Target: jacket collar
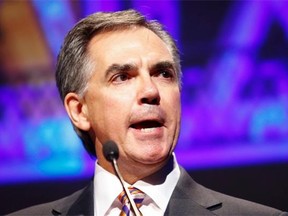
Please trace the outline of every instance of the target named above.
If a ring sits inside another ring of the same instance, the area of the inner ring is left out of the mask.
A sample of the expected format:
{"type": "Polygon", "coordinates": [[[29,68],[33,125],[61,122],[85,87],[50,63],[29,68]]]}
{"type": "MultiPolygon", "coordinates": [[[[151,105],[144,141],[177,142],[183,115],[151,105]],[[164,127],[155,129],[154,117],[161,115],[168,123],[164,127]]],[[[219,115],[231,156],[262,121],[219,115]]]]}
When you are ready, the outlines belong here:
{"type": "MultiPolygon", "coordinates": [[[[180,166],[181,175],[179,180],[174,190],[164,215],[208,215],[216,215],[211,211],[221,207],[222,203],[217,200],[213,195],[212,191],[195,182],[185,170],[180,166]]],[[[61,215],[94,215],[93,181],[91,181],[89,185],[85,188],[81,190],[76,192],[70,196],[63,199],[55,205],[51,213],[56,216],[61,215]]]]}
{"type": "Polygon", "coordinates": [[[197,215],[216,215],[211,211],[221,207],[222,203],[217,200],[214,196],[210,190],[195,182],[185,170],[180,166],[181,174],[180,178],[172,195],[165,213],[165,215],[192,215],[190,214],[197,215]]]}

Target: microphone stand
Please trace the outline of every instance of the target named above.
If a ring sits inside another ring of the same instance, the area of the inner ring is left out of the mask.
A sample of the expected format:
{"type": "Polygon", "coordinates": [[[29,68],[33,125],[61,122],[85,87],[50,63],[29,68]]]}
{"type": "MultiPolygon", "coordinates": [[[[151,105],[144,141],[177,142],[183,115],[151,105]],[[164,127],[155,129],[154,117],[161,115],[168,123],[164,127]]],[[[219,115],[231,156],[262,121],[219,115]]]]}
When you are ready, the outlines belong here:
{"type": "Polygon", "coordinates": [[[119,156],[119,150],[116,143],[114,141],[110,140],[103,145],[103,155],[105,156],[106,160],[112,163],[115,173],[119,180],[130,203],[131,209],[135,216],[142,216],[142,214],[137,207],[134,200],[131,195],[129,190],[125,186],[123,178],[120,173],[117,163],[117,160],[119,156]]]}
{"type": "Polygon", "coordinates": [[[135,215],[136,216],[142,216],[142,214],[138,208],[137,207],[130,193],[130,192],[127,187],[125,187],[123,178],[122,177],[118,168],[117,162],[115,158],[113,158],[112,163],[114,169],[116,173],[127,196],[129,201],[132,208],[131,208],[135,215]]]}

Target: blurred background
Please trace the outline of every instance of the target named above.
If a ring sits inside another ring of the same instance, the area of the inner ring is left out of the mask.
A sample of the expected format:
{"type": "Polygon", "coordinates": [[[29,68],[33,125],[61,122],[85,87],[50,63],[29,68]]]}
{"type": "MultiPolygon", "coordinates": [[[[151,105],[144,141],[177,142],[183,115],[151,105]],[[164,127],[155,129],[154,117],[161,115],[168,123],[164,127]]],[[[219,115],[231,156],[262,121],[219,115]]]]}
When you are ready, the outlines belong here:
{"type": "Polygon", "coordinates": [[[176,40],[181,52],[182,68],[184,74],[182,96],[182,130],[176,152],[179,163],[186,167],[195,180],[213,189],[236,196],[288,211],[288,175],[288,1],[168,1],[108,0],[104,1],[8,0],[0,0],[0,191],[0,215],[31,205],[52,200],[68,194],[74,190],[81,187],[92,178],[94,161],[88,156],[74,132],[58,95],[54,79],[55,64],[60,47],[66,34],[78,20],[94,12],[101,11],[113,11],[134,8],[145,14],[151,19],[156,19],[163,23],[176,40]]]}

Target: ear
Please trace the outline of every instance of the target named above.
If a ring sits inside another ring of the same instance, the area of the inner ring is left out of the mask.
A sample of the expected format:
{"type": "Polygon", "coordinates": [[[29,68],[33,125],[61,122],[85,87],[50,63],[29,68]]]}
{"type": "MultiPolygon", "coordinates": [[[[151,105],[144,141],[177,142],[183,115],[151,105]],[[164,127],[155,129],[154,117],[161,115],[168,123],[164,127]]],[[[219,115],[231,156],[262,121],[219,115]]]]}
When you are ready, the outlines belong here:
{"type": "Polygon", "coordinates": [[[76,93],[72,93],[70,92],[65,96],[64,103],[66,110],[73,124],[78,128],[82,130],[87,131],[90,129],[90,122],[88,118],[87,108],[86,105],[76,93]]]}

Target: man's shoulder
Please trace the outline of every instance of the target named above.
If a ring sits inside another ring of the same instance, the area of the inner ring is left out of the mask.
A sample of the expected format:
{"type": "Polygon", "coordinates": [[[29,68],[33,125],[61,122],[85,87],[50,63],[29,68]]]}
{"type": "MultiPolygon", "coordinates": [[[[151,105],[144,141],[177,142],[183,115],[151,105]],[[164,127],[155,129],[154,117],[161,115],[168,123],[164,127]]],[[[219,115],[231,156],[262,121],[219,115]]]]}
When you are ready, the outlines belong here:
{"type": "Polygon", "coordinates": [[[28,216],[29,215],[37,215],[42,216],[67,214],[73,205],[79,201],[85,192],[90,186],[89,184],[88,186],[77,191],[67,196],[54,201],[49,202],[32,206],[12,213],[7,215],[8,216],[24,215],[28,216]]]}
{"type": "Polygon", "coordinates": [[[253,202],[238,198],[215,191],[208,188],[194,181],[188,173],[181,167],[181,176],[175,189],[171,201],[175,203],[170,206],[170,213],[176,205],[181,205],[184,209],[182,215],[189,215],[188,212],[198,211],[202,215],[255,215],[282,215],[288,216],[288,214],[281,211],[280,210],[263,205],[253,202]]]}
{"type": "Polygon", "coordinates": [[[26,208],[20,210],[9,214],[7,216],[27,215],[53,215],[53,206],[57,205],[59,203],[57,202],[62,202],[62,199],[60,199],[55,201],[41,204],[36,205],[26,208]]]}
{"type": "Polygon", "coordinates": [[[232,213],[235,215],[283,215],[288,216],[288,213],[283,212],[277,209],[264,205],[254,202],[235,197],[215,191],[208,189],[206,190],[213,195],[213,196],[221,202],[221,205],[214,209],[213,212],[220,215],[231,215],[232,213]]]}

